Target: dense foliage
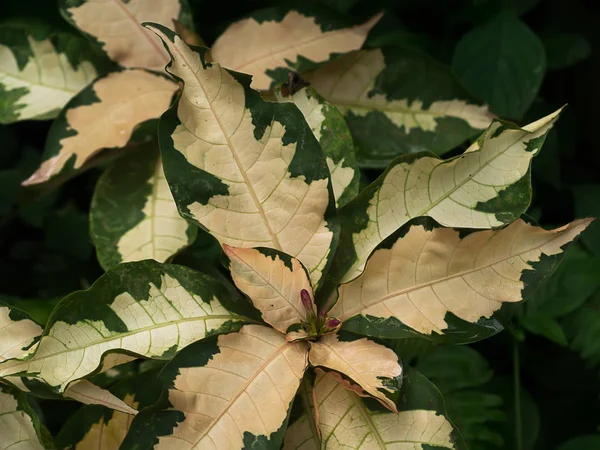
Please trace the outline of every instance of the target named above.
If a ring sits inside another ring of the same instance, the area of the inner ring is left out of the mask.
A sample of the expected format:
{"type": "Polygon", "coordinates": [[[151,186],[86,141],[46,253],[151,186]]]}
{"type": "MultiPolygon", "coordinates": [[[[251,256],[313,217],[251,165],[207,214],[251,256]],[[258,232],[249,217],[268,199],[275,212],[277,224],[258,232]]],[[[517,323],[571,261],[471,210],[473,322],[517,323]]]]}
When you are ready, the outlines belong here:
{"type": "Polygon", "coordinates": [[[446,449],[574,450],[600,448],[600,315],[600,225],[584,218],[600,214],[593,110],[598,63],[592,56],[599,42],[596,7],[575,1],[539,0],[497,2],[482,0],[393,2],[388,0],[250,1],[234,5],[193,0],[61,0],[56,2],[6,2],[0,5],[0,234],[2,282],[0,289],[0,448],[48,449],[245,448],[385,448],[391,444],[446,449]]]}

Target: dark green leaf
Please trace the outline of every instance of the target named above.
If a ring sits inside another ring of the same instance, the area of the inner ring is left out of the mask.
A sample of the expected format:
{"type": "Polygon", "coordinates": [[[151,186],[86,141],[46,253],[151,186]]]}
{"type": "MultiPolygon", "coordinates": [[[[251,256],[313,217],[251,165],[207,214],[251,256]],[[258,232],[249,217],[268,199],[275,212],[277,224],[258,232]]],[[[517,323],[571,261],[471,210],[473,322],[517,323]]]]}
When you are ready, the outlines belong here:
{"type": "Polygon", "coordinates": [[[521,118],[533,101],[541,85],[546,69],[546,60],[543,45],[537,36],[522,21],[507,13],[502,13],[486,23],[477,27],[464,36],[457,46],[452,65],[460,81],[474,94],[486,101],[494,113],[511,118],[521,118]]]}

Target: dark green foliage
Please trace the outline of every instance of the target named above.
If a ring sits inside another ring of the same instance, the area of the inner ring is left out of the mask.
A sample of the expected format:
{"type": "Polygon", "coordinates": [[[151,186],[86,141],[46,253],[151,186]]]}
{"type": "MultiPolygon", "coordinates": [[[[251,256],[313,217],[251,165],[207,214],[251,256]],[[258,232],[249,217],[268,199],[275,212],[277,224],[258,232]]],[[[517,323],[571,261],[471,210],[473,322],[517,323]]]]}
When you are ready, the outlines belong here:
{"type": "MultiPolygon", "coordinates": [[[[182,20],[191,21],[209,46],[231,22],[252,15],[266,21],[295,7],[306,13],[316,13],[322,30],[360,23],[382,9],[387,13],[371,33],[364,48],[385,48],[384,54],[391,67],[375,86],[392,99],[409,96],[427,103],[457,96],[490,106],[493,113],[523,125],[569,103],[532,166],[533,195],[529,212],[546,230],[584,216],[600,216],[600,155],[598,141],[600,10],[595,3],[581,0],[461,0],[450,2],[435,0],[350,0],[210,2],[191,0],[182,20]]],[[[472,341],[492,335],[496,336],[470,346],[442,347],[397,324],[346,322],[345,328],[352,331],[375,329],[374,336],[404,338],[388,343],[403,360],[406,375],[402,388],[404,409],[426,402],[432,409],[447,411],[471,450],[595,450],[600,447],[600,225],[598,221],[572,246],[551,279],[537,289],[526,304],[503,309],[497,318],[469,325],[450,315],[445,322],[462,333],[456,341],[472,341]]],[[[92,250],[88,219],[92,193],[102,170],[94,169],[50,185],[26,188],[19,186],[41,162],[59,150],[45,140],[62,129],[48,121],[0,125],[0,301],[26,313],[41,324],[60,318],[67,321],[79,314],[93,320],[99,308],[80,300],[82,293],[71,294],[56,308],[57,302],[72,292],[92,287],[92,293],[102,293],[102,270],[92,250]]],[[[422,150],[451,157],[460,153],[479,133],[450,118],[438,121],[439,134],[433,139],[423,131],[407,134],[376,113],[363,117],[346,114],[357,147],[363,186],[376,179],[390,159],[422,150]]],[[[55,1],[0,1],[0,18],[19,24],[34,21],[39,39],[52,34],[53,44],[66,52],[71,64],[77,64],[77,54],[87,54],[103,75],[111,66],[94,42],[71,38],[77,33],[60,14],[55,1]]],[[[39,418],[33,423],[51,450],[51,433],[60,448],[73,443],[72,429],[81,432],[81,422],[101,418],[109,410],[94,406],[78,409],[76,403],[17,394],[25,410],[39,418]]],[[[221,249],[212,237],[201,230],[195,243],[176,256],[173,262],[211,275],[235,311],[250,316],[256,313],[222,282],[230,277],[221,263],[221,249]]],[[[167,435],[183,418],[180,412],[145,410],[136,417],[134,431],[122,448],[141,450],[152,446],[148,436],[167,435]]],[[[205,172],[191,169],[183,158],[172,157],[166,170],[188,180],[185,187],[195,199],[227,193],[227,187],[205,172]]],[[[121,385],[140,387],[159,380],[155,372],[141,373],[152,361],[119,367],[117,384],[105,374],[95,375],[93,381],[122,396],[121,385]]],[[[363,227],[366,218],[354,212],[352,205],[367,205],[369,190],[339,214],[348,225],[340,236],[340,266],[353,248],[345,244],[353,227],[363,227]]],[[[272,107],[255,95],[250,106],[257,117],[271,114],[283,122],[298,113],[287,107],[272,107]]],[[[28,56],[22,32],[4,23],[0,25],[0,44],[23,44],[16,58],[22,65],[28,56]]],[[[215,336],[178,354],[178,362],[213,356],[215,336]]],[[[23,92],[0,89],[0,123],[15,119],[10,107],[23,92]]],[[[306,156],[307,177],[325,177],[313,140],[308,138],[312,154],[306,156]]],[[[176,125],[174,107],[160,124],[159,139],[166,140],[176,125]]],[[[127,289],[142,297],[149,280],[133,279],[127,289]]],[[[85,105],[96,101],[92,89],[85,90],[73,102],[85,105]]],[[[246,436],[247,446],[266,447],[268,436],[246,436]]],[[[299,72],[316,68],[312,62],[302,58],[291,62],[299,72]]],[[[151,407],[160,395],[154,385],[141,407],[151,407]]],[[[187,277],[187,288],[200,291],[201,278],[187,277]]],[[[302,130],[290,128],[287,140],[298,140],[302,130]]],[[[274,70],[276,80],[287,81],[287,70],[274,70]]],[[[140,132],[140,142],[147,130],[155,132],[156,121],[140,132]]],[[[336,264],[326,287],[335,285],[336,264]]],[[[81,0],[65,0],[61,4],[74,6],[81,0]]],[[[116,331],[122,325],[116,320],[109,325],[116,331]]],[[[160,377],[176,376],[166,368],[160,377]]],[[[483,204],[478,209],[499,207],[483,204]]],[[[248,77],[235,75],[248,84],[248,77]]],[[[73,131],[64,131],[55,141],[73,131]]]]}

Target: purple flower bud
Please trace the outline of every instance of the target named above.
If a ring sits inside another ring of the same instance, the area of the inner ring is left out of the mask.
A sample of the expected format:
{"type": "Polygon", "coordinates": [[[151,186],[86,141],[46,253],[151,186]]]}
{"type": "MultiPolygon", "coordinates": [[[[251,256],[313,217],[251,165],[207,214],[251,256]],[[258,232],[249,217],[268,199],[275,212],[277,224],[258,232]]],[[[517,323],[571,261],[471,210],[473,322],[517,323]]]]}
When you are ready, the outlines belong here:
{"type": "Polygon", "coordinates": [[[320,319],[323,319],[323,321],[326,317],[327,311],[323,309],[319,311],[319,315],[320,319]]]}
{"type": "Polygon", "coordinates": [[[302,289],[300,294],[302,303],[305,308],[310,311],[314,310],[313,309],[313,303],[311,298],[310,295],[306,289],[302,289]]]}
{"type": "Polygon", "coordinates": [[[334,329],[339,326],[341,322],[339,319],[335,318],[328,318],[326,322],[326,327],[329,329],[334,329]]]}

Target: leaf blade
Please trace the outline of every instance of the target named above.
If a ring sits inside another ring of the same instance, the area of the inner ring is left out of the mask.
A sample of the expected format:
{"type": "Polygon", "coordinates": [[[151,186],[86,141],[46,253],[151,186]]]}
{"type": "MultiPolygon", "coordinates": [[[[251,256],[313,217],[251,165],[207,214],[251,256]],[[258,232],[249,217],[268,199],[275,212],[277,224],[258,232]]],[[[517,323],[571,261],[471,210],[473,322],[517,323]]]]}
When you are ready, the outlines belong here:
{"type": "Polygon", "coordinates": [[[259,23],[253,18],[244,19],[229,26],[212,47],[211,53],[214,60],[231,69],[253,75],[252,87],[261,90],[268,90],[271,82],[266,72],[281,67],[288,67],[288,61],[296,61],[300,55],[315,62],[327,61],[332,53],[343,53],[360,48],[364,42],[369,31],[381,18],[380,13],[363,24],[353,27],[323,32],[313,18],[307,17],[293,10],[288,12],[281,22],[269,21],[259,23]],[[236,42],[247,42],[242,50],[236,42]],[[263,44],[269,41],[269,46],[263,44]]]}
{"type": "Polygon", "coordinates": [[[164,262],[193,242],[196,235],[196,228],[180,216],[164,175],[162,164],[157,149],[144,147],[139,151],[135,151],[121,158],[106,170],[96,184],[90,210],[90,234],[97,251],[98,258],[103,268],[107,270],[121,263],[149,259],[164,262]]]}
{"type": "Polygon", "coordinates": [[[271,247],[299,259],[309,271],[312,284],[317,287],[337,242],[337,224],[332,190],[327,167],[321,149],[301,114],[293,105],[265,102],[256,91],[248,89],[249,78],[204,61],[202,51],[191,49],[173,32],[159,25],[145,24],[162,38],[173,59],[167,71],[185,84],[181,97],[161,119],[159,126],[160,143],[167,177],[175,195],[181,214],[197,223],[212,234],[223,244],[238,247],[271,247]]]}
{"type": "Polygon", "coordinates": [[[341,211],[343,226],[339,247],[348,249],[335,260],[332,272],[344,282],[353,279],[362,272],[366,260],[375,247],[384,239],[414,217],[429,216],[445,226],[467,228],[492,228],[511,222],[522,214],[529,205],[531,193],[529,169],[531,160],[539,151],[546,135],[558,117],[560,110],[520,129],[495,121],[479,139],[461,156],[444,161],[425,154],[410,155],[396,159],[386,172],[341,211]]]}
{"type": "Polygon", "coordinates": [[[177,444],[181,448],[202,448],[208,444],[216,448],[240,448],[258,444],[260,448],[275,449],[279,447],[287,420],[288,410],[307,366],[306,344],[288,343],[282,335],[273,329],[258,325],[246,325],[238,332],[207,339],[186,348],[171,361],[161,373],[160,378],[169,390],[169,410],[142,412],[134,420],[130,434],[123,445],[124,450],[155,443],[154,449],[165,449],[177,444]],[[146,426],[150,426],[152,436],[145,436],[140,431],[146,426]],[[214,384],[219,378],[228,382],[214,384]]]}
{"type": "Polygon", "coordinates": [[[65,48],[60,48],[57,39],[79,42],[77,37],[63,33],[56,35],[39,32],[35,27],[8,23],[2,25],[6,35],[0,32],[0,90],[4,99],[0,104],[0,123],[12,123],[17,121],[35,119],[40,120],[54,118],[66,103],[97,76],[98,72],[94,64],[80,53],[74,61],[65,48]],[[20,42],[15,38],[19,35],[24,35],[20,42]],[[22,61],[22,55],[26,55],[26,60],[22,61]]]}
{"type": "MultiPolygon", "coordinates": [[[[455,441],[453,426],[440,411],[431,407],[432,401],[428,403],[419,398],[414,399],[399,414],[370,410],[359,396],[347,389],[329,374],[321,373],[315,381],[315,396],[319,411],[318,419],[323,438],[323,449],[333,449],[345,445],[360,449],[380,448],[385,449],[392,445],[429,445],[436,448],[451,449],[461,448],[455,441]],[[359,446],[355,447],[358,441],[359,446]]],[[[415,375],[415,381],[419,384],[424,384],[426,380],[421,380],[415,375]]],[[[417,396],[416,392],[408,394],[417,396]]]]}
{"type": "Polygon", "coordinates": [[[131,69],[112,73],[97,80],[74,97],[61,112],[57,120],[53,123],[48,136],[41,166],[22,185],[30,185],[42,183],[61,173],[79,168],[102,149],[125,147],[132,136],[136,126],[149,120],[158,118],[170,104],[171,98],[178,86],[163,77],[141,70],[131,69]]]}
{"type": "MultiPolygon", "coordinates": [[[[79,291],[63,299],[54,311],[35,353],[25,360],[13,360],[0,364],[0,376],[12,378],[21,376],[43,382],[56,392],[64,392],[73,382],[109,367],[102,367],[104,356],[113,352],[120,352],[152,358],[167,358],[186,345],[211,334],[235,329],[243,319],[226,309],[220,302],[229,302],[234,294],[232,290],[211,277],[180,266],[162,265],[150,260],[121,265],[105,274],[87,291],[79,291]]],[[[115,363],[125,362],[129,358],[110,359],[115,363]]]]}
{"type": "MultiPolygon", "coordinates": [[[[303,304],[301,297],[301,291],[306,290],[312,300],[314,294],[305,269],[297,259],[288,257],[284,254],[272,253],[271,249],[252,249],[236,248],[224,245],[224,251],[231,261],[229,266],[233,280],[237,287],[249,297],[255,307],[261,312],[263,320],[271,325],[277,330],[285,334],[290,326],[305,321],[309,311],[303,304]]],[[[316,309],[313,303],[312,310],[316,316],[316,309]]]]}
{"type": "Polygon", "coordinates": [[[349,341],[339,340],[337,334],[331,333],[310,344],[309,361],[314,367],[323,367],[340,373],[348,377],[359,385],[367,393],[375,398],[391,411],[397,413],[397,408],[392,396],[397,396],[398,387],[401,383],[402,368],[397,355],[393,351],[382,345],[365,338],[349,341]]]}
{"type": "Polygon", "coordinates": [[[156,39],[139,25],[143,22],[148,21],[171,24],[174,19],[181,19],[182,7],[180,0],[167,0],[156,3],[139,0],[134,0],[123,2],[116,0],[94,1],[86,0],[73,7],[68,0],[61,0],[60,6],[61,12],[66,19],[85,34],[89,36],[102,45],[103,49],[111,59],[125,67],[141,67],[156,70],[162,70],[168,61],[168,57],[156,39]],[[115,27],[113,23],[119,23],[120,27],[115,27]]]}
{"type": "Polygon", "coordinates": [[[520,219],[503,229],[476,231],[462,238],[457,230],[437,227],[431,219],[416,219],[386,241],[371,255],[364,274],[339,288],[340,298],[331,313],[346,321],[344,326],[355,332],[354,326],[376,337],[381,330],[367,330],[359,322],[357,315],[368,322],[396,320],[425,336],[443,335],[450,329],[461,329],[458,325],[449,326],[447,314],[451,313],[467,323],[477,323],[480,318],[489,318],[506,302],[521,302],[540,280],[552,273],[564,251],[563,247],[573,241],[594,219],[577,220],[566,226],[549,231],[530,225],[520,219]],[[501,246],[506,238],[511,242],[511,247],[501,246]],[[401,264],[403,277],[397,277],[401,264]]]}

